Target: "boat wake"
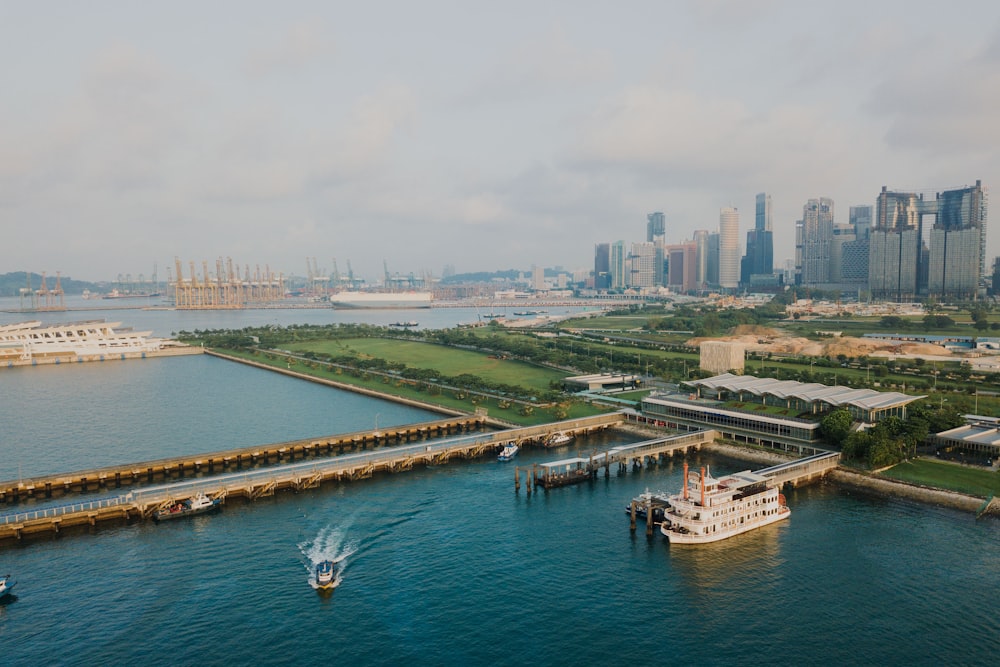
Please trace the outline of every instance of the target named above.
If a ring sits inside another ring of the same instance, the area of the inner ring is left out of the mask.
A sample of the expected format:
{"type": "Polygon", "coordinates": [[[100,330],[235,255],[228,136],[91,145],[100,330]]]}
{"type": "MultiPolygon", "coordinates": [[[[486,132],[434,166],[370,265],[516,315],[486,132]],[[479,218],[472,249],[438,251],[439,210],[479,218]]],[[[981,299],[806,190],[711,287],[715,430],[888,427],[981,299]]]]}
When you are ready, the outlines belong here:
{"type": "Polygon", "coordinates": [[[340,527],[327,526],[320,529],[315,537],[297,545],[304,558],[303,565],[309,573],[309,585],[315,589],[321,588],[316,580],[316,566],[323,561],[332,561],[336,569],[332,588],[339,586],[348,562],[348,558],[358,550],[358,544],[353,541],[348,541],[345,530],[340,527]]]}

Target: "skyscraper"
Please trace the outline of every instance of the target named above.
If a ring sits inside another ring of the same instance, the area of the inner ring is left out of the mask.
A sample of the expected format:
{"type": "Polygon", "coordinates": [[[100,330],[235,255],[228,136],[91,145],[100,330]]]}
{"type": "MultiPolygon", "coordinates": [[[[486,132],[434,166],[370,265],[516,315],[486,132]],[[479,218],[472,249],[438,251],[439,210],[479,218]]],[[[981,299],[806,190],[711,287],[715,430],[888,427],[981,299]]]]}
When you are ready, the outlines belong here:
{"type": "Polygon", "coordinates": [[[696,289],[704,289],[708,281],[709,232],[706,230],[696,230],[694,233],[694,241],[696,246],[695,269],[695,285],[696,289]]]}
{"type": "Polygon", "coordinates": [[[832,247],[834,228],[834,203],[830,198],[809,199],[803,208],[803,217],[801,223],[801,252],[800,277],[802,284],[811,285],[830,283],[830,266],[832,259],[832,247]]]}
{"type": "Polygon", "coordinates": [[[647,215],[647,227],[646,242],[663,242],[665,239],[665,215],[661,212],[654,212],[647,215]]]}
{"type": "Polygon", "coordinates": [[[636,288],[650,288],[656,286],[656,267],[657,245],[651,242],[632,243],[632,250],[630,255],[629,279],[628,286],[636,288]]]}
{"type": "Polygon", "coordinates": [[[978,180],[975,186],[937,193],[933,200],[924,199],[923,194],[888,191],[884,185],[877,201],[875,226],[872,232],[869,253],[869,287],[873,297],[898,301],[911,301],[927,295],[947,299],[970,299],[981,295],[984,289],[985,239],[987,216],[987,193],[978,180]],[[925,227],[924,217],[934,215],[932,228],[925,227]]]}
{"type": "Polygon", "coordinates": [[[612,289],[623,289],[627,286],[626,265],[626,249],[624,240],[619,240],[610,245],[610,285],[612,289]]]}
{"type": "Polygon", "coordinates": [[[748,257],[751,257],[750,264],[750,275],[768,275],[773,274],[773,244],[771,196],[760,192],[756,197],[756,207],[755,226],[753,239],[754,251],[750,252],[750,240],[748,235],[748,257]]]}
{"type": "Polygon", "coordinates": [[[611,287],[610,256],[610,243],[595,244],[594,275],[594,289],[607,289],[611,287]]]}
{"type": "Polygon", "coordinates": [[[739,287],[740,271],[739,222],[739,215],[737,209],[733,207],[727,207],[720,210],[719,235],[719,286],[725,289],[735,289],[739,287]]]}

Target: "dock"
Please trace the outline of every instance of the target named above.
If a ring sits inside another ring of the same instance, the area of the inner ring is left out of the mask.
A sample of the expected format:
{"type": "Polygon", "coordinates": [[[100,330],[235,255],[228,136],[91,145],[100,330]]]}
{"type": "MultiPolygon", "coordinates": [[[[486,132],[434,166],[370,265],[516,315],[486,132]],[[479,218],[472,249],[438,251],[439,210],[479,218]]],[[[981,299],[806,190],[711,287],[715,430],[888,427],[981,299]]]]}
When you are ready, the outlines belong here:
{"type": "Polygon", "coordinates": [[[391,429],[302,441],[244,449],[226,462],[228,452],[172,459],[140,465],[134,464],[103,469],[117,474],[100,476],[91,471],[32,480],[31,495],[25,481],[0,483],[0,490],[17,489],[4,496],[7,502],[19,499],[42,505],[36,509],[0,514],[0,540],[21,539],[29,535],[54,534],[73,526],[94,526],[103,521],[129,522],[150,519],[156,510],[203,492],[212,499],[244,498],[252,501],[282,491],[302,491],[329,482],[352,482],[369,478],[376,474],[402,472],[421,466],[445,464],[454,459],[467,460],[496,452],[511,441],[520,444],[539,443],[558,432],[586,434],[617,426],[626,420],[622,413],[612,413],[536,426],[435,438],[431,435],[448,429],[480,428],[479,417],[417,424],[395,429],[401,444],[383,444],[391,429]],[[56,491],[105,492],[105,496],[88,501],[53,504],[45,501],[56,491]],[[112,493],[123,485],[132,487],[125,493],[112,493]],[[423,439],[414,444],[403,441],[411,437],[423,439]],[[168,483],[149,484],[160,479],[168,483]]]}
{"type": "MultiPolygon", "coordinates": [[[[572,458],[546,463],[534,464],[530,473],[528,486],[529,492],[532,482],[536,488],[548,489],[580,483],[596,477],[602,468],[606,477],[614,467],[624,471],[629,465],[640,467],[657,461],[664,457],[670,457],[677,453],[685,454],[690,450],[698,451],[703,445],[713,442],[718,436],[718,432],[714,430],[703,430],[697,432],[663,437],[615,447],[603,452],[597,452],[586,458],[572,458]]],[[[515,470],[515,490],[520,488],[518,470],[515,470]]]]}

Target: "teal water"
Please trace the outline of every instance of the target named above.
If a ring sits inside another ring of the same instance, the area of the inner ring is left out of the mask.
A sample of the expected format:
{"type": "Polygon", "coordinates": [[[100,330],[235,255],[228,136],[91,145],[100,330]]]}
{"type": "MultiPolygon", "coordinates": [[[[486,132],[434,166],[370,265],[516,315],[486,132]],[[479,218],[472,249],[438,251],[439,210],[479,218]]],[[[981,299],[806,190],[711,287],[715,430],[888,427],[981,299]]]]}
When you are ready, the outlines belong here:
{"type": "MultiPolygon", "coordinates": [[[[1000,522],[928,506],[853,495],[824,484],[789,493],[791,520],[717,544],[680,548],[629,530],[624,505],[645,488],[673,490],[680,485],[680,461],[531,496],[513,489],[513,465],[486,458],[245,502],[232,499],[218,514],[162,524],[110,525],[0,549],[0,569],[17,576],[17,597],[0,606],[3,664],[277,665],[331,663],[356,665],[673,664],[993,664],[1000,622],[995,613],[1000,571],[1000,522]],[[342,560],[342,584],[326,597],[308,585],[313,563],[328,557],[342,560]]],[[[423,421],[434,415],[209,358],[184,358],[18,369],[0,374],[0,478],[56,471],[370,428],[378,415],[379,424],[423,421]]],[[[623,433],[612,433],[579,440],[559,453],[525,450],[515,464],[523,466],[634,439],[623,433]]],[[[695,458],[722,473],[752,465],[704,452],[695,458]]]]}

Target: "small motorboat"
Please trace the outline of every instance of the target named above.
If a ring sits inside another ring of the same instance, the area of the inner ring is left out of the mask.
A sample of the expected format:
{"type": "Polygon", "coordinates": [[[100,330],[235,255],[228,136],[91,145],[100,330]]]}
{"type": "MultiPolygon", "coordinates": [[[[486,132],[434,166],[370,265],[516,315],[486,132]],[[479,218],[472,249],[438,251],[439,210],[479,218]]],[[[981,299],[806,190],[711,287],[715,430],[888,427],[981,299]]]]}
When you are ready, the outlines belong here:
{"type": "Polygon", "coordinates": [[[498,456],[498,461],[509,461],[516,457],[519,452],[519,446],[515,443],[512,442],[504,446],[498,456]]]}
{"type": "Polygon", "coordinates": [[[335,576],[336,572],[334,562],[330,560],[325,560],[317,564],[315,572],[316,586],[319,589],[329,589],[334,587],[335,583],[335,576]]]}
{"type": "Polygon", "coordinates": [[[177,518],[210,512],[221,505],[221,498],[211,499],[203,493],[198,493],[197,495],[182,501],[176,502],[166,507],[157,510],[153,512],[153,517],[154,521],[159,521],[177,518]]]}
{"type": "Polygon", "coordinates": [[[10,573],[0,578],[0,599],[4,598],[10,593],[16,584],[16,581],[12,579],[10,573]]]}
{"type": "Polygon", "coordinates": [[[574,440],[574,436],[567,433],[560,432],[552,435],[545,442],[545,447],[556,447],[568,444],[574,440]]]}

